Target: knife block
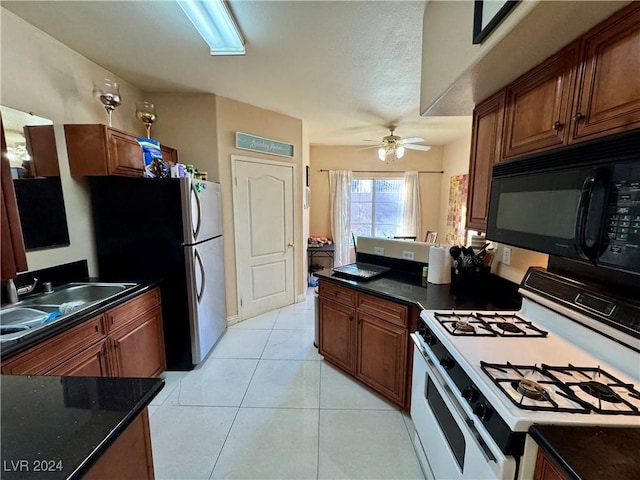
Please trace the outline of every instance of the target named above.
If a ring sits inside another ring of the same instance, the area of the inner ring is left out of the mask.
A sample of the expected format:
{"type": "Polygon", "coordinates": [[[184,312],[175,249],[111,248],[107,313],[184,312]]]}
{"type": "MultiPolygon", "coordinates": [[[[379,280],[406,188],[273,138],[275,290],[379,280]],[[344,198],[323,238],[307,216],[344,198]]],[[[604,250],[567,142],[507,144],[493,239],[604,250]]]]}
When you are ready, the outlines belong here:
{"type": "Polygon", "coordinates": [[[463,269],[451,267],[451,282],[450,293],[459,296],[476,296],[488,294],[489,277],[491,270],[489,266],[481,266],[479,267],[463,269]]]}

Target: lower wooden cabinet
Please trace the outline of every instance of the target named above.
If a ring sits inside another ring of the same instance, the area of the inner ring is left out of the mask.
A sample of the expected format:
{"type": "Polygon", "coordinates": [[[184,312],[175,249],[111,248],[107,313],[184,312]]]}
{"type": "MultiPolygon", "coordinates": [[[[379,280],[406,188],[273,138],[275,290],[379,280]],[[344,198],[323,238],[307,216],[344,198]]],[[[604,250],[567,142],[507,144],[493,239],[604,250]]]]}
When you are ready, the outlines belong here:
{"type": "Polygon", "coordinates": [[[62,364],[46,373],[47,375],[62,376],[111,376],[109,366],[107,355],[107,340],[103,339],[98,343],[87,348],[62,364]]]}
{"type": "Polygon", "coordinates": [[[327,360],[353,375],[355,371],[355,308],[344,306],[334,301],[321,297],[319,299],[319,313],[321,321],[319,323],[320,332],[319,337],[319,351],[327,360]]]}
{"type": "Polygon", "coordinates": [[[319,351],[325,360],[351,375],[393,403],[406,410],[410,408],[410,387],[411,357],[409,353],[409,332],[411,328],[415,329],[416,318],[412,318],[413,309],[405,305],[378,297],[358,292],[350,288],[323,282],[321,279],[319,291],[318,325],[319,329],[319,351]]]}
{"type": "Polygon", "coordinates": [[[369,314],[358,313],[357,340],[357,366],[355,377],[401,406],[404,402],[405,396],[405,390],[407,347],[407,329],[398,326],[369,314]]]}
{"type": "Polygon", "coordinates": [[[166,367],[161,309],[157,306],[155,309],[142,315],[132,322],[112,334],[110,340],[111,358],[111,368],[114,376],[121,377],[153,377],[162,373],[166,367]]]}
{"type": "Polygon", "coordinates": [[[3,362],[0,367],[2,374],[27,375],[145,377],[159,376],[166,368],[166,364],[159,288],[155,288],[108,311],[32,347],[3,362]]]}
{"type": "Polygon", "coordinates": [[[538,451],[533,479],[536,480],[567,480],[567,477],[557,469],[550,459],[539,450],[538,451]]]}
{"type": "Polygon", "coordinates": [[[131,480],[151,480],[155,478],[154,474],[152,450],[150,432],[147,409],[145,409],[114,442],[87,472],[82,478],[86,480],[101,480],[108,479],[131,480]]]}

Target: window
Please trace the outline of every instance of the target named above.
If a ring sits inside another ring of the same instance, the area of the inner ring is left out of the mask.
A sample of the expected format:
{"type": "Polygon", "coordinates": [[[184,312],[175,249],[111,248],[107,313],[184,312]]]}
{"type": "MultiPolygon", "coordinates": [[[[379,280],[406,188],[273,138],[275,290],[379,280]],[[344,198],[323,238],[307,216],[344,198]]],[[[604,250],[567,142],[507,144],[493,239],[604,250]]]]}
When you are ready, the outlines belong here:
{"type": "Polygon", "coordinates": [[[351,197],[351,228],[355,236],[393,237],[401,230],[403,211],[403,205],[404,179],[383,179],[360,178],[352,180],[351,197]]]}

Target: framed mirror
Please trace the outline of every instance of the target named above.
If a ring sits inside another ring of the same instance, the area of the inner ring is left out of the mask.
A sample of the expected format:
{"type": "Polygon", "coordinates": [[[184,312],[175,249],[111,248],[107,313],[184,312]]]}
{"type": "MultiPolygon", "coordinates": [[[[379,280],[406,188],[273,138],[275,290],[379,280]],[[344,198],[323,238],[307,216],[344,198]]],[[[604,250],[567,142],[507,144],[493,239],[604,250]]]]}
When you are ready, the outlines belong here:
{"type": "Polygon", "coordinates": [[[70,244],[60,173],[58,162],[53,124],[50,120],[4,106],[0,106],[7,145],[7,150],[26,250],[29,251],[66,246],[70,244]]]}

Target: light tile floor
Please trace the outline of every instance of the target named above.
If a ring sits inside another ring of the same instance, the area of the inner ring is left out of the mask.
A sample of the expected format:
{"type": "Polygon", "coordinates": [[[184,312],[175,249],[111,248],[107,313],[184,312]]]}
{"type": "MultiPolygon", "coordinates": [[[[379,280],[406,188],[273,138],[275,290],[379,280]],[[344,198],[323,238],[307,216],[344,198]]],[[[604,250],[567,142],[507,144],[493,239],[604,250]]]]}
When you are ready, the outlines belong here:
{"type": "Polygon", "coordinates": [[[244,321],[228,329],[205,361],[191,372],[165,372],[165,387],[149,406],[155,473],[159,479],[424,479],[412,445],[413,426],[410,417],[324,361],[313,345],[314,331],[313,292],[311,288],[305,301],[244,321]]]}

